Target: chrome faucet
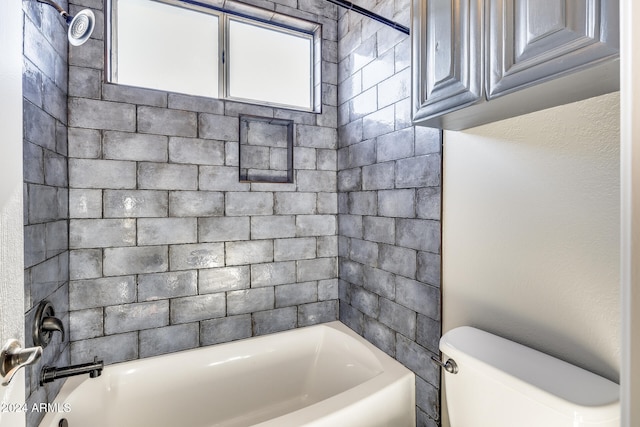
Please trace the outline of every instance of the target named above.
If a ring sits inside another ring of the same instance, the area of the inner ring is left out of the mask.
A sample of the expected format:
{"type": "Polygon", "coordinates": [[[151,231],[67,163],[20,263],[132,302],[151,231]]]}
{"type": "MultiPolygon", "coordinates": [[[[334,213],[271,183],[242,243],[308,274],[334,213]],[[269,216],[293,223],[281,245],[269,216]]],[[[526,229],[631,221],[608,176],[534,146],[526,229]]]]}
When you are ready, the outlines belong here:
{"type": "Polygon", "coordinates": [[[95,378],[101,375],[104,365],[103,361],[96,358],[95,356],[93,362],[69,366],[60,368],[44,366],[41,371],[40,380],[40,387],[46,383],[53,382],[54,380],[88,373],[91,378],[95,378]]]}

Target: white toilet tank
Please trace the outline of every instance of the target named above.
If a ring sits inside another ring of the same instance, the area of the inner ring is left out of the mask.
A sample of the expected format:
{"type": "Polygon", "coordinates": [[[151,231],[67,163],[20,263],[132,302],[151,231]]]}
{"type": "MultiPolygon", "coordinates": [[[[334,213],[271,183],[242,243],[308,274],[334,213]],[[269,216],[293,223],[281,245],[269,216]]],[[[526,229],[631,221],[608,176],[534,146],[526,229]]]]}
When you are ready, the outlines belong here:
{"type": "Polygon", "coordinates": [[[448,331],[440,340],[440,349],[443,354],[443,360],[454,359],[458,369],[456,374],[443,371],[449,418],[453,427],[620,427],[619,384],[543,353],[475,328],[464,326],[448,331]]]}

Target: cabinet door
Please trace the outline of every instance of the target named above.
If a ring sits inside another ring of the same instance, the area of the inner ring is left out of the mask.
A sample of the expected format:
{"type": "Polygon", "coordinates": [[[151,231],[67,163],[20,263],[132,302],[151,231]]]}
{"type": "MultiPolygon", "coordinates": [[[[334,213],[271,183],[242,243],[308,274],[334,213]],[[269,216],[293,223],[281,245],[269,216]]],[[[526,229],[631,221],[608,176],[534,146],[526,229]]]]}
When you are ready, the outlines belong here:
{"type": "Polygon", "coordinates": [[[482,80],[483,71],[482,48],[483,9],[481,0],[412,0],[413,14],[412,31],[413,104],[414,122],[419,123],[474,103],[483,97],[482,80]]]}
{"type": "Polygon", "coordinates": [[[487,50],[488,65],[487,78],[487,94],[490,99],[583,69],[604,60],[618,56],[619,43],[618,26],[618,0],[487,0],[488,32],[489,36],[487,50]]]}

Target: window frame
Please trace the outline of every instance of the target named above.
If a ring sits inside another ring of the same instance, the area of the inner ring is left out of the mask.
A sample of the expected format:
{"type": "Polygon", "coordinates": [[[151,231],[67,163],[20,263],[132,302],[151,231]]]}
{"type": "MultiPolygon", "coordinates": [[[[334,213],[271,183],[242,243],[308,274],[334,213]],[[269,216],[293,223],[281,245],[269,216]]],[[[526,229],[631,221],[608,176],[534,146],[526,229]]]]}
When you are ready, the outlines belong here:
{"type": "Polygon", "coordinates": [[[118,82],[118,39],[117,10],[118,0],[107,0],[107,10],[105,30],[105,81],[112,84],[144,89],[183,94],[187,96],[193,96],[287,109],[296,111],[322,113],[321,92],[322,83],[321,74],[322,63],[321,48],[321,24],[250,5],[229,0],[224,1],[224,8],[203,1],[193,0],[148,0],[156,2],[218,16],[218,98],[213,98],[206,95],[186,94],[169,90],[122,84],[118,82]],[[308,108],[299,106],[252,99],[233,97],[229,96],[229,58],[232,54],[229,50],[229,23],[231,19],[259,27],[294,35],[294,36],[307,38],[311,41],[309,53],[310,69],[310,104],[308,108]]]}

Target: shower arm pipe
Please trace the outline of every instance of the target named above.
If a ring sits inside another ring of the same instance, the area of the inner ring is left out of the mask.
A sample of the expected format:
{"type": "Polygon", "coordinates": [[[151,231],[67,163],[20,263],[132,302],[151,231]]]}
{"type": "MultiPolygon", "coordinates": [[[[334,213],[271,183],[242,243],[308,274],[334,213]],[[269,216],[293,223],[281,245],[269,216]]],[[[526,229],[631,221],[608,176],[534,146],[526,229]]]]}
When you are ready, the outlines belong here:
{"type": "Polygon", "coordinates": [[[363,15],[374,20],[397,30],[407,35],[411,34],[410,33],[410,29],[408,27],[404,26],[361,7],[350,2],[345,0],[326,0],[329,2],[339,6],[363,15]]]}
{"type": "Polygon", "coordinates": [[[36,0],[37,2],[49,5],[56,9],[59,13],[65,20],[68,24],[70,22],[72,18],[70,14],[66,11],[59,5],[55,2],[51,0],[36,0]]]}

